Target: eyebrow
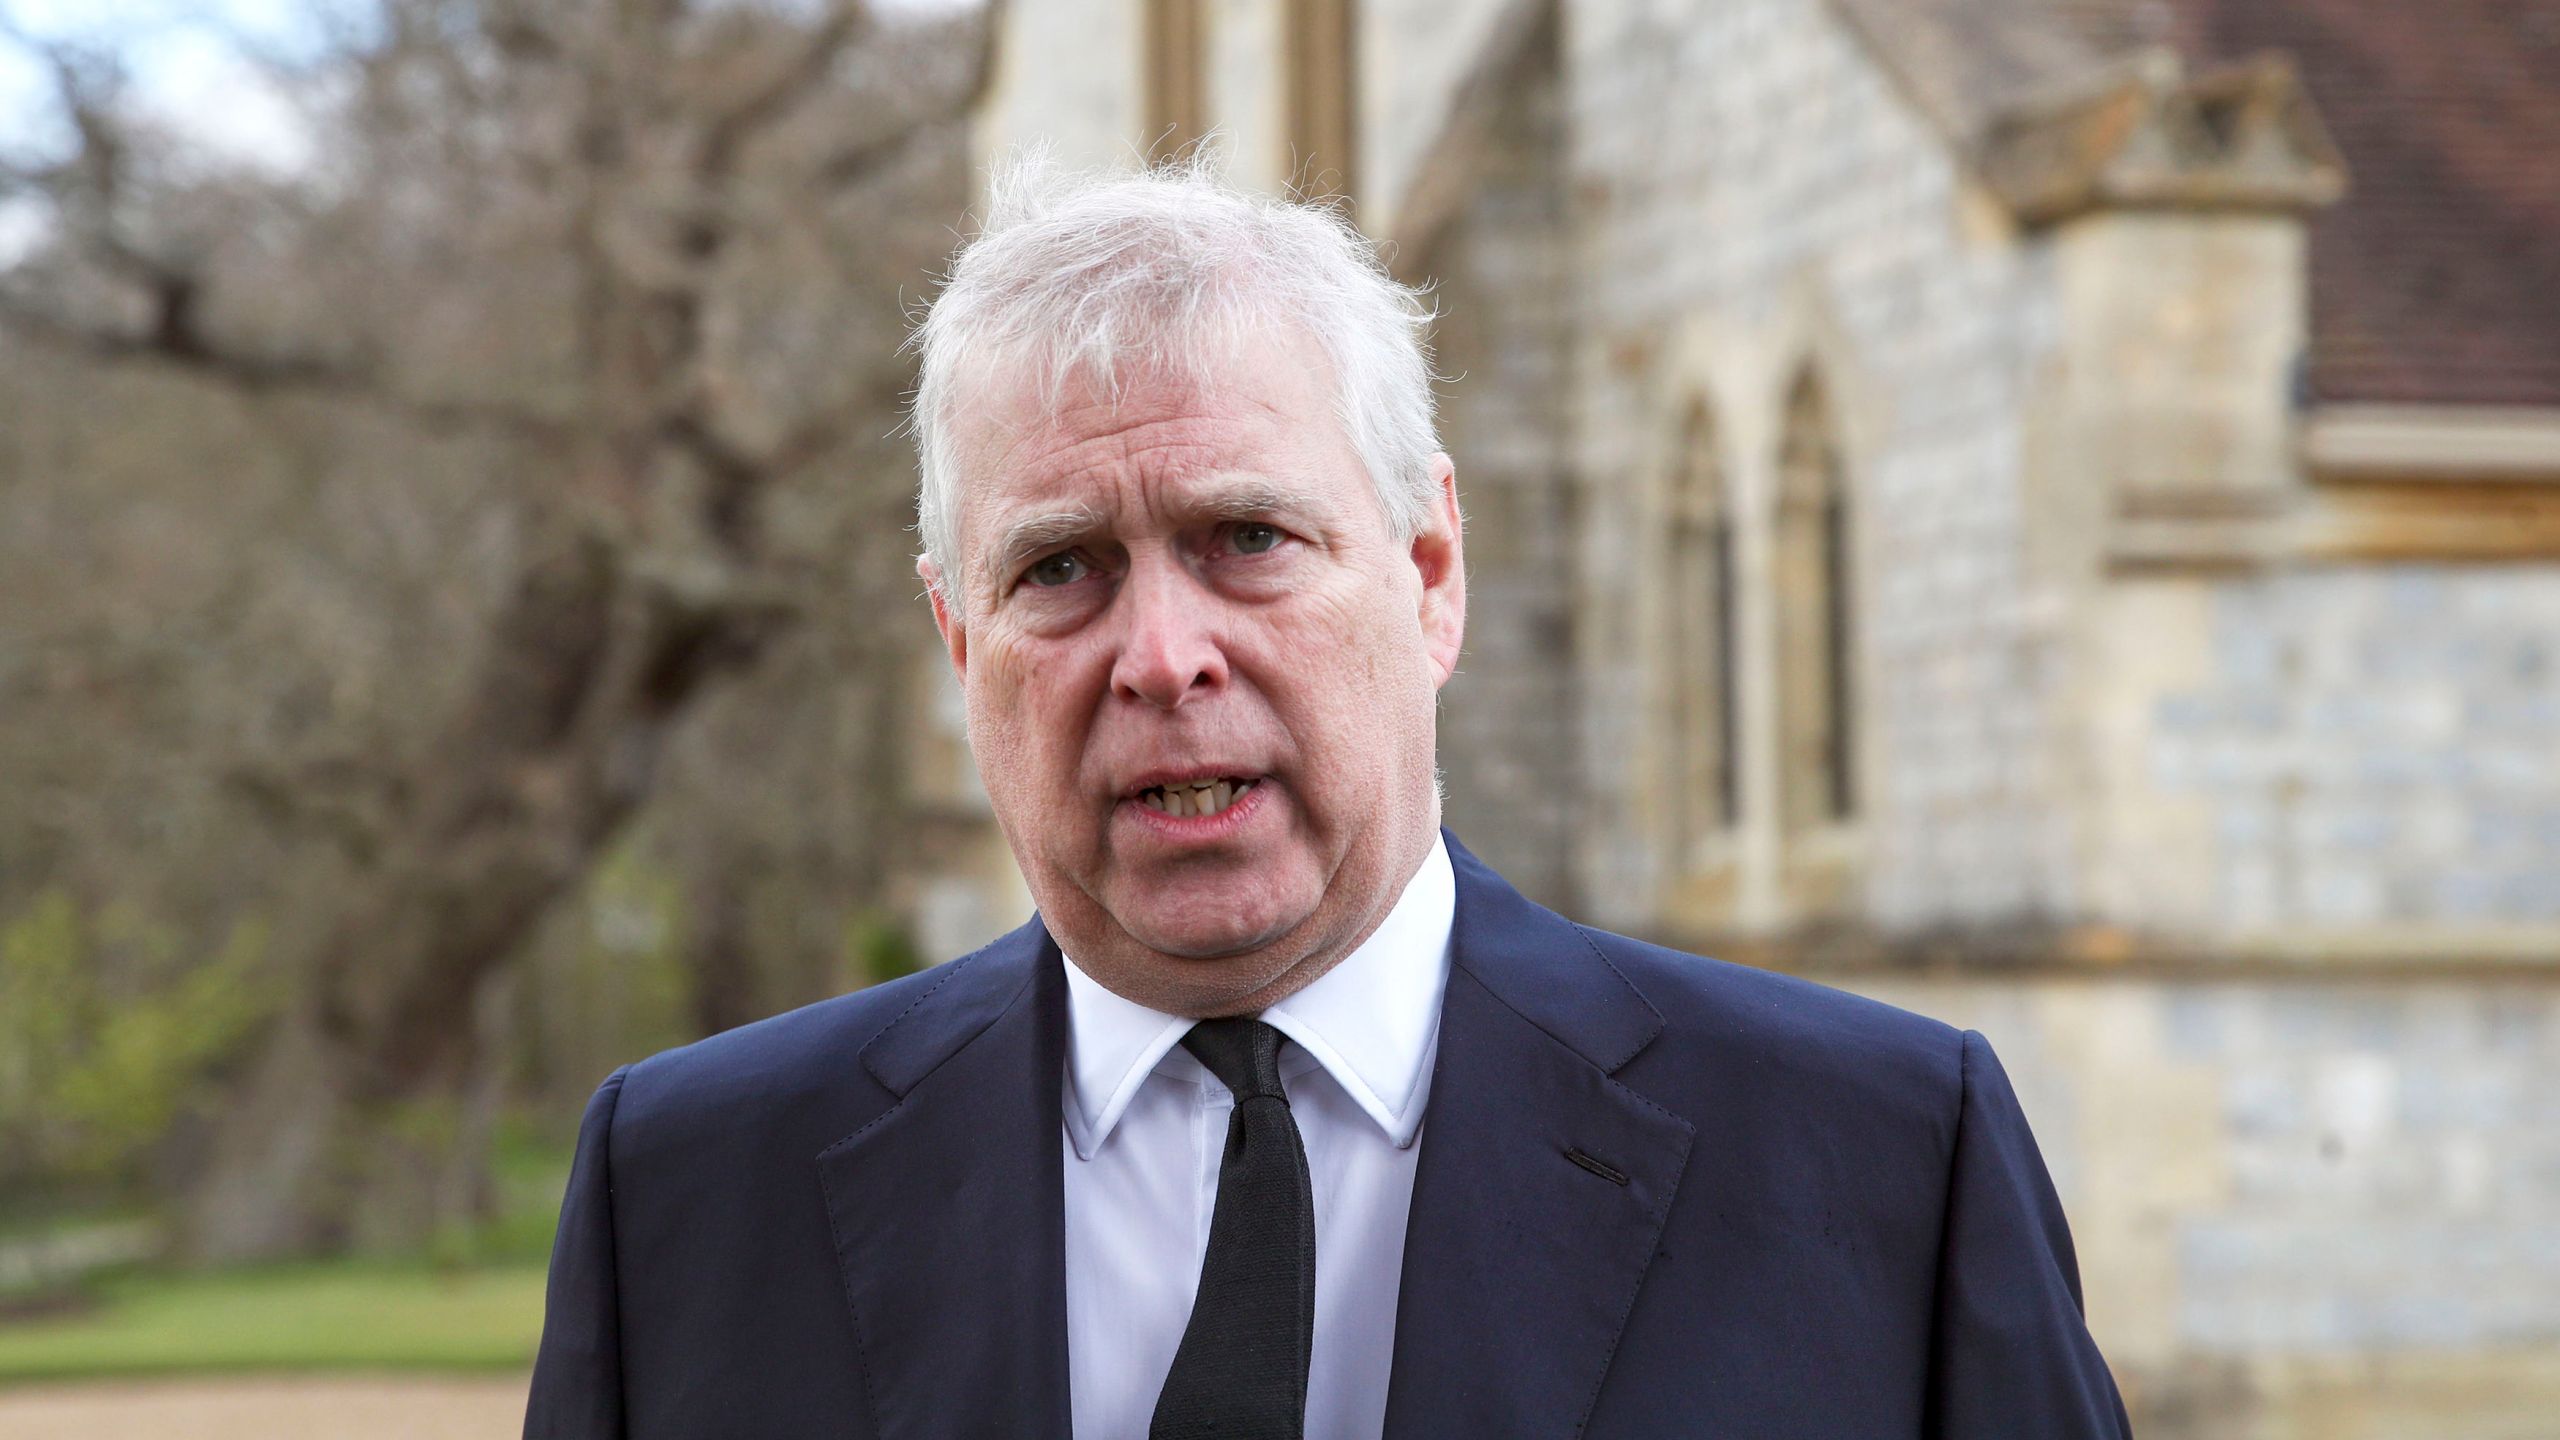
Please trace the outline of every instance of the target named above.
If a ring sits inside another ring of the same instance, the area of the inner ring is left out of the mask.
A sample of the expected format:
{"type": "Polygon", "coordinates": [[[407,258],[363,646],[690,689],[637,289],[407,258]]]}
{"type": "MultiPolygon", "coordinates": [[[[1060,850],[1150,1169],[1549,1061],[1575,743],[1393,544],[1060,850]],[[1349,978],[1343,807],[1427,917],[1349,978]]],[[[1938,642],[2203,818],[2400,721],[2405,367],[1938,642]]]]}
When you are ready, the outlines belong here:
{"type": "MultiPolygon", "coordinates": [[[[1036,554],[1107,527],[1110,516],[1101,506],[1081,505],[1029,515],[1008,525],[991,554],[991,577],[1000,580],[1036,554]]],[[[1179,503],[1180,512],[1189,520],[1222,523],[1256,520],[1279,514],[1309,514],[1318,509],[1304,492],[1266,480],[1250,479],[1228,484],[1179,503]]]]}
{"type": "Polygon", "coordinates": [[[1105,512],[1098,506],[1084,505],[1027,516],[1008,525],[990,559],[991,577],[1000,580],[1039,552],[1102,528],[1109,521],[1105,512]]]}
{"type": "Polygon", "coordinates": [[[1307,514],[1317,510],[1315,504],[1305,493],[1267,480],[1251,479],[1235,482],[1184,505],[1185,511],[1194,518],[1223,522],[1254,520],[1281,514],[1307,514]]]}

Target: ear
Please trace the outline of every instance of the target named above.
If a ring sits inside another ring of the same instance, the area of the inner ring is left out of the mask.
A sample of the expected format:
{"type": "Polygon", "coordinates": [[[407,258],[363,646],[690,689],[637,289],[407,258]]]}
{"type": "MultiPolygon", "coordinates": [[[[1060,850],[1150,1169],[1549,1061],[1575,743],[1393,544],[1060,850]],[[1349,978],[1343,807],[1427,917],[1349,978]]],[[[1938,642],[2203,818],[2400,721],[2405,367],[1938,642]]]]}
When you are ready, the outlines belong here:
{"type": "Polygon", "coordinates": [[[1446,683],[1456,670],[1463,643],[1466,601],[1462,546],[1462,518],[1455,488],[1454,463],[1443,452],[1430,458],[1435,493],[1430,517],[1412,542],[1411,556],[1422,584],[1419,616],[1428,655],[1435,671],[1435,688],[1446,683]]]}
{"type": "Polygon", "coordinates": [[[944,643],[957,678],[965,684],[966,676],[967,648],[965,628],[948,597],[939,568],[929,555],[919,555],[917,562],[917,573],[925,585],[935,622],[944,643]]]}

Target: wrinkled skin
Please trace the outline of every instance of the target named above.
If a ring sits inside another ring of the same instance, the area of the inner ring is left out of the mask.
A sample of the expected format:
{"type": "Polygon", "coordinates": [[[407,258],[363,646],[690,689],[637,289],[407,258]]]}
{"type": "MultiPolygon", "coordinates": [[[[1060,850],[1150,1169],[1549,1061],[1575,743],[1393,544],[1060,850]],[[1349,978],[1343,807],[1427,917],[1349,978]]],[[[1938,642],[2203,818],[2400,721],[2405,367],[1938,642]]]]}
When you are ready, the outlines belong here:
{"type": "Polygon", "coordinates": [[[972,747],[999,820],[1049,929],[1088,974],[1121,995],[1167,1013],[1202,1017],[1256,1012],[1312,982],[1375,930],[1430,850],[1439,821],[1434,762],[1436,693],[1456,666],[1465,618],[1459,511],[1448,457],[1433,457],[1436,502],[1422,534],[1396,542],[1367,475],[1334,416],[1330,374],[1311,339],[1290,334],[1256,339],[1209,383],[1125,376],[1118,397],[1071,384],[1051,411],[1027,384],[989,385],[992,404],[962,420],[957,576],[918,566],[966,700],[972,747]],[[1172,775],[1260,776],[1228,815],[1169,826],[1137,796],[1144,780],[1172,775]],[[1046,535],[1016,548],[1024,521],[1047,516],[1046,535]]]}

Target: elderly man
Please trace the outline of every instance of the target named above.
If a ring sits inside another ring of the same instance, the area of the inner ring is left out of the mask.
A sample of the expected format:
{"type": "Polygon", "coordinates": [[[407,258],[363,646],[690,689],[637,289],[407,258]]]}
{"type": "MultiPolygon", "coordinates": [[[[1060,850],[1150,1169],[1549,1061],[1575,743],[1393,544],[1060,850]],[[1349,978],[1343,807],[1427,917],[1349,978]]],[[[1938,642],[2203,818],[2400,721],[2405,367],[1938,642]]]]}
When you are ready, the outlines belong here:
{"type": "Polygon", "coordinates": [[[1016,172],[920,328],[921,576],[956,676],[986,789],[1039,910],[1027,925],[966,958],[644,1061],[609,1078],[587,1113],[557,1246],[528,1436],[2121,1436],[2124,1412],[2087,1332],[2065,1222],[2005,1077],[1981,1038],[1819,987],[1586,930],[1525,900],[1439,828],[1433,712],[1461,653],[1466,588],[1454,467],[1434,439],[1420,308],[1333,213],[1239,194],[1197,170],[1091,179],[1016,172]]]}

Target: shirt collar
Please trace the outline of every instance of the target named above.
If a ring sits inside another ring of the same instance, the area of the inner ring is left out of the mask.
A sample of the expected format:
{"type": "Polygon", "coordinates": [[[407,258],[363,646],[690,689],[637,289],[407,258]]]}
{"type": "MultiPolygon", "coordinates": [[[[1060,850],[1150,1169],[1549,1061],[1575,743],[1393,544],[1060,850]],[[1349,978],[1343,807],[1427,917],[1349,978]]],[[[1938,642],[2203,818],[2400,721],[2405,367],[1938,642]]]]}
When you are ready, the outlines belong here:
{"type": "MultiPolygon", "coordinates": [[[[1454,876],[1444,843],[1438,839],[1384,921],[1358,948],[1313,982],[1260,1016],[1322,1066],[1399,1149],[1414,1143],[1424,1109],[1446,975],[1455,901],[1454,876]]],[[[1194,1021],[1145,1007],[1102,986],[1067,957],[1069,1015],[1065,1118],[1078,1158],[1090,1161],[1109,1137],[1144,1081],[1162,1065],[1171,1073],[1184,1068],[1174,1052],[1194,1021]]]]}

